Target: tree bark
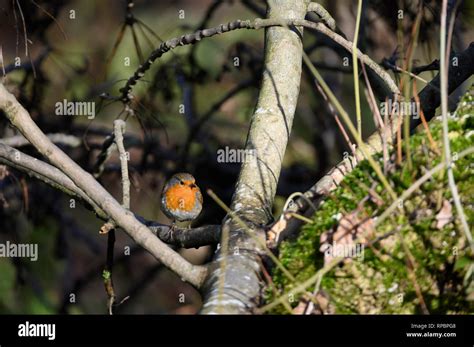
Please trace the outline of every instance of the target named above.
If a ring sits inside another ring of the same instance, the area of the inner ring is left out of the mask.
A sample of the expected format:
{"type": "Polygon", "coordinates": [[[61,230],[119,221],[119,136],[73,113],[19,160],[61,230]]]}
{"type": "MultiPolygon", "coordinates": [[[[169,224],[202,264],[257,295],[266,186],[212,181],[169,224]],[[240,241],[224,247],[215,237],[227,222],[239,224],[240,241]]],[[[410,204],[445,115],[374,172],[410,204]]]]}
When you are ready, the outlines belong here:
{"type": "MultiPolygon", "coordinates": [[[[228,254],[223,254],[222,249],[217,253],[210,267],[209,274],[203,287],[204,301],[202,313],[209,314],[221,313],[232,314],[250,314],[259,304],[263,284],[260,276],[262,263],[260,257],[263,251],[255,237],[265,241],[263,227],[272,221],[272,207],[285,151],[291,131],[293,119],[299,93],[302,63],[302,28],[271,27],[265,30],[265,57],[262,83],[256,108],[252,117],[246,145],[247,153],[251,153],[249,160],[243,163],[232,201],[231,208],[235,216],[245,222],[248,228],[244,228],[233,218],[225,217],[221,229],[229,233],[228,254]],[[225,267],[220,267],[221,261],[225,261],[225,267]]],[[[276,19],[305,19],[309,0],[268,0],[267,18],[276,19]]]]}

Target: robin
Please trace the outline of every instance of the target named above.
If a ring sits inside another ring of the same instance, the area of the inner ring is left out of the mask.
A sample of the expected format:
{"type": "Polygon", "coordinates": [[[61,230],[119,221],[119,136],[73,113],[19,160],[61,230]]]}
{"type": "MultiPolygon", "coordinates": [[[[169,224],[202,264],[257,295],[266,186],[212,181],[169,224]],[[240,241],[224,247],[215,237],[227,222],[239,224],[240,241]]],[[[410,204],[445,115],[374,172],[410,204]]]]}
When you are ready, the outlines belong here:
{"type": "Polygon", "coordinates": [[[175,225],[176,221],[182,222],[195,220],[198,217],[202,209],[203,198],[200,189],[196,184],[195,179],[190,173],[177,173],[170,178],[164,187],[161,198],[161,208],[165,215],[173,221],[173,228],[175,225]]]}

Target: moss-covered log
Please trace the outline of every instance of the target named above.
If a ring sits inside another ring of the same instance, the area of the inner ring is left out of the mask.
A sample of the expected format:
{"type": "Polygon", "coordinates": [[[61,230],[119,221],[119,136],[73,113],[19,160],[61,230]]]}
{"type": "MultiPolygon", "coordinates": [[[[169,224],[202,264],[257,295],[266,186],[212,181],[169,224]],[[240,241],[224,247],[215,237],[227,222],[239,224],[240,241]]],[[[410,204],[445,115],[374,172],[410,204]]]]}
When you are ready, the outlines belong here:
{"type": "MultiPolygon", "coordinates": [[[[273,280],[280,295],[284,295],[312,276],[328,262],[328,244],[335,250],[337,245],[356,246],[352,242],[361,241],[362,247],[353,249],[360,252],[351,258],[347,258],[322,278],[319,291],[313,292],[314,284],[298,295],[288,296],[288,300],[297,313],[306,312],[310,306],[313,313],[467,313],[472,312],[474,296],[473,273],[473,255],[458,222],[444,170],[439,170],[409,196],[399,202],[399,207],[381,221],[380,216],[393,202],[378,181],[369,164],[365,161],[360,164],[325,201],[312,218],[313,223],[304,225],[297,239],[285,241],[280,248],[280,259],[285,267],[297,278],[296,282],[289,281],[278,268],[274,270],[273,280]],[[346,234],[341,238],[341,228],[345,228],[346,234]]],[[[458,108],[449,121],[449,134],[454,162],[453,167],[456,180],[469,225],[474,225],[474,210],[473,206],[474,184],[473,153],[461,157],[460,153],[474,146],[474,87],[460,101],[458,108]]],[[[387,176],[399,197],[421,177],[443,160],[441,153],[442,139],[441,121],[434,119],[429,129],[439,149],[431,146],[425,131],[421,131],[410,139],[412,151],[413,168],[391,164],[387,176]]],[[[281,305],[272,309],[275,314],[289,312],[281,305]]],[[[272,302],[275,298],[273,291],[268,290],[267,303],[272,302]]]]}

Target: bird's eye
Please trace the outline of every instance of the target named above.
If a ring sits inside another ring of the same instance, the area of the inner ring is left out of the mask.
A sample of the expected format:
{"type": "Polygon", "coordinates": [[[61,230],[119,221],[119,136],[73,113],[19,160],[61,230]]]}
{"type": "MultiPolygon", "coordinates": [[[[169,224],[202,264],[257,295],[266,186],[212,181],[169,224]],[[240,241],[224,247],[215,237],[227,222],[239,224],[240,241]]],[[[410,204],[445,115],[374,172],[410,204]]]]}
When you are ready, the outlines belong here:
{"type": "Polygon", "coordinates": [[[184,182],[180,180],[179,183],[180,185],[184,185],[184,182]]]}

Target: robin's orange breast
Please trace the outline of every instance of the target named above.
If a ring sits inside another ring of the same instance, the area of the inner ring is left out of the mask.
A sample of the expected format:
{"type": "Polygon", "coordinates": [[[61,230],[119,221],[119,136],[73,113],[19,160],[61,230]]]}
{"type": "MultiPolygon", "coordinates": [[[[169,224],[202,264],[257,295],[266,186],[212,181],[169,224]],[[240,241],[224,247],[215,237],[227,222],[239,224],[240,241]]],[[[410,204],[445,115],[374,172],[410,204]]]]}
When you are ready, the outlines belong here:
{"type": "Polygon", "coordinates": [[[178,184],[171,187],[165,192],[167,208],[171,210],[180,210],[188,212],[192,211],[195,206],[197,197],[196,196],[196,191],[191,188],[192,187],[178,184]]]}

